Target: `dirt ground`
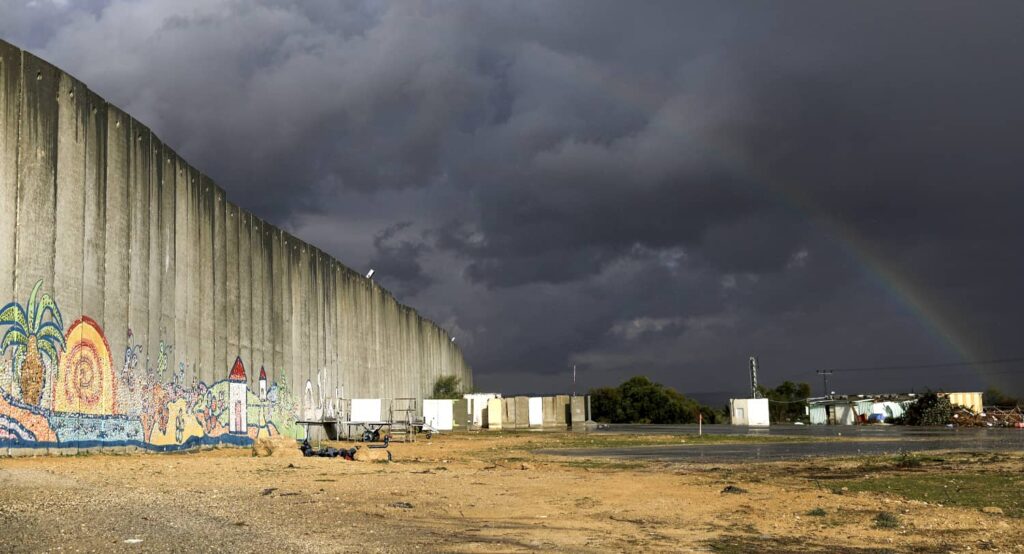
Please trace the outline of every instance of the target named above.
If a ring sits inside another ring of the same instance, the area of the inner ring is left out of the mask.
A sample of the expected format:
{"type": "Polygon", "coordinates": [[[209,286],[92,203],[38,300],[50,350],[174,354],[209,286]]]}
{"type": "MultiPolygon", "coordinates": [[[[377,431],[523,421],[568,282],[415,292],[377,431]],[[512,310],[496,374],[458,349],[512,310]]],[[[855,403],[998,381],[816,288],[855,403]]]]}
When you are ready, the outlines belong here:
{"type": "MultiPolygon", "coordinates": [[[[242,551],[501,552],[531,550],[566,552],[596,551],[751,552],[926,552],[971,551],[1024,552],[1024,519],[1011,514],[986,513],[976,507],[946,507],[941,499],[922,501],[876,492],[853,492],[829,485],[838,478],[877,468],[860,460],[821,460],[718,466],[562,458],[531,453],[532,448],[588,445],[563,433],[447,435],[410,444],[392,444],[393,463],[353,462],[324,458],[253,458],[248,450],[226,449],[186,454],[91,455],[0,459],[0,551],[242,551]],[[875,519],[881,511],[896,515],[891,528],[880,527],[875,519]]],[[[984,470],[1024,478],[1024,452],[985,458],[984,470]]],[[[952,454],[942,465],[914,464],[913,471],[949,474],[977,470],[976,458],[952,454]]],[[[1024,480],[1013,483],[1024,492],[1024,480]]]]}

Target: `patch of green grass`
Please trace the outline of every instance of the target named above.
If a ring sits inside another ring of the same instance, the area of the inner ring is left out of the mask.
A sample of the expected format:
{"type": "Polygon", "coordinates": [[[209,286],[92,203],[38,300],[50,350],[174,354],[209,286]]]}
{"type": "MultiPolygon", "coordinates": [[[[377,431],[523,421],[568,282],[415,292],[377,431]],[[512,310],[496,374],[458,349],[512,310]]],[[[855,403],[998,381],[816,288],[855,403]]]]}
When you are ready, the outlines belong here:
{"type": "Polygon", "coordinates": [[[828,513],[822,508],[818,507],[808,511],[806,515],[810,516],[819,517],[825,517],[828,513]]]}
{"type": "Polygon", "coordinates": [[[1024,496],[1020,491],[1020,477],[1014,474],[1004,473],[958,473],[904,473],[884,475],[835,484],[847,487],[851,492],[864,491],[893,494],[910,499],[961,507],[982,508],[988,506],[1000,507],[1006,515],[1019,518],[1024,517],[1024,496]]]}
{"type": "Polygon", "coordinates": [[[659,435],[563,434],[536,438],[516,446],[528,449],[551,448],[612,448],[638,446],[697,445],[705,444],[764,443],[812,442],[830,439],[826,437],[753,436],[747,435],[659,435]]]}
{"type": "Polygon", "coordinates": [[[946,458],[918,453],[912,453],[906,452],[901,454],[892,456],[880,456],[864,457],[860,463],[858,468],[861,472],[870,473],[892,469],[905,470],[914,470],[929,466],[933,466],[940,465],[947,462],[946,458]]]}
{"type": "Polygon", "coordinates": [[[572,468],[591,469],[628,470],[644,468],[646,464],[642,462],[628,461],[618,461],[599,459],[591,459],[587,459],[566,461],[561,463],[566,467],[572,468]]]}
{"type": "Polygon", "coordinates": [[[713,552],[732,554],[746,554],[752,552],[789,552],[843,554],[893,554],[892,550],[874,547],[861,547],[845,544],[833,544],[819,543],[802,538],[795,537],[773,536],[753,534],[730,534],[716,537],[703,542],[713,552]]]}
{"type": "Polygon", "coordinates": [[[874,523],[876,527],[890,529],[899,527],[900,523],[900,519],[897,515],[890,512],[879,512],[874,519],[874,523]]]}
{"type": "Polygon", "coordinates": [[[894,466],[898,468],[904,469],[921,467],[922,463],[921,458],[909,453],[904,452],[894,463],[894,466]]]}

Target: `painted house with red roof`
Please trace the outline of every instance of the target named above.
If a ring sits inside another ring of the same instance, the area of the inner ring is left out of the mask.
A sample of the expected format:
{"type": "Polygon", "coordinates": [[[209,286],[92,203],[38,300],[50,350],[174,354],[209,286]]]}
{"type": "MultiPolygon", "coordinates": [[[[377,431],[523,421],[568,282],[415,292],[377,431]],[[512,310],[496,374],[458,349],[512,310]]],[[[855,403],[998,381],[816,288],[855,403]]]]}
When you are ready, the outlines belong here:
{"type": "Polygon", "coordinates": [[[229,386],[229,432],[233,434],[247,434],[247,378],[244,366],[239,356],[234,363],[228,378],[229,386]]]}
{"type": "Polygon", "coordinates": [[[259,388],[259,397],[261,401],[266,401],[267,397],[267,377],[266,373],[265,368],[261,367],[258,380],[259,388]]]}

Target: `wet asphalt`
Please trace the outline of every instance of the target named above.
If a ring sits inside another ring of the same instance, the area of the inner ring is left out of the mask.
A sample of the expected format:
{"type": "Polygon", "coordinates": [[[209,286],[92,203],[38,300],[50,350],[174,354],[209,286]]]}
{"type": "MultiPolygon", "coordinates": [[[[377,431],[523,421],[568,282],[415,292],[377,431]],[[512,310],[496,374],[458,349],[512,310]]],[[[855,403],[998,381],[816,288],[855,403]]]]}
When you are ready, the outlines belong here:
{"type": "MultiPolygon", "coordinates": [[[[548,449],[539,453],[571,456],[695,462],[733,462],[789,460],[814,457],[845,457],[865,455],[880,455],[930,451],[961,451],[978,452],[1001,451],[1024,451],[1024,429],[990,428],[954,428],[938,427],[930,428],[876,425],[864,426],[809,426],[779,425],[766,428],[758,428],[723,425],[704,425],[703,432],[707,434],[788,437],[827,437],[854,439],[811,442],[787,442],[731,444],[692,444],[586,449],[548,449]]],[[[627,434],[694,435],[698,433],[697,425],[611,425],[604,428],[590,431],[594,434],[627,434]]]]}

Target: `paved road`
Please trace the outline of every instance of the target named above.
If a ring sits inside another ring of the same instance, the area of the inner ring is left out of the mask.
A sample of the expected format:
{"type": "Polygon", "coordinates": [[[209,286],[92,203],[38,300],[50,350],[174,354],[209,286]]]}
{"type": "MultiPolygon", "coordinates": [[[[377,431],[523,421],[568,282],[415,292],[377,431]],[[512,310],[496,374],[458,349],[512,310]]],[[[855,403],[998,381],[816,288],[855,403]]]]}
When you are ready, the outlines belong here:
{"type": "MultiPolygon", "coordinates": [[[[956,428],[883,425],[860,425],[850,426],[828,425],[797,425],[785,424],[766,427],[752,427],[714,424],[716,425],[703,425],[703,431],[708,434],[724,435],[777,436],[821,437],[851,437],[889,439],[943,438],[989,436],[1003,438],[1024,437],[1023,429],[960,427],[956,428]]],[[[694,435],[698,432],[698,425],[662,425],[610,424],[605,428],[593,430],[594,433],[625,434],[694,435]]]]}
{"type": "MultiPolygon", "coordinates": [[[[577,449],[543,450],[542,453],[572,456],[703,462],[731,462],[783,460],[819,456],[847,456],[893,454],[905,452],[944,450],[981,451],[1013,450],[1024,451],[1024,430],[977,428],[919,428],[896,426],[859,426],[841,427],[819,426],[779,426],[761,429],[727,426],[704,426],[704,433],[742,435],[849,437],[857,440],[816,442],[680,445],[599,449],[577,449]]],[[[601,434],[696,434],[696,426],[654,426],[615,425],[595,432],[601,434]]]]}

